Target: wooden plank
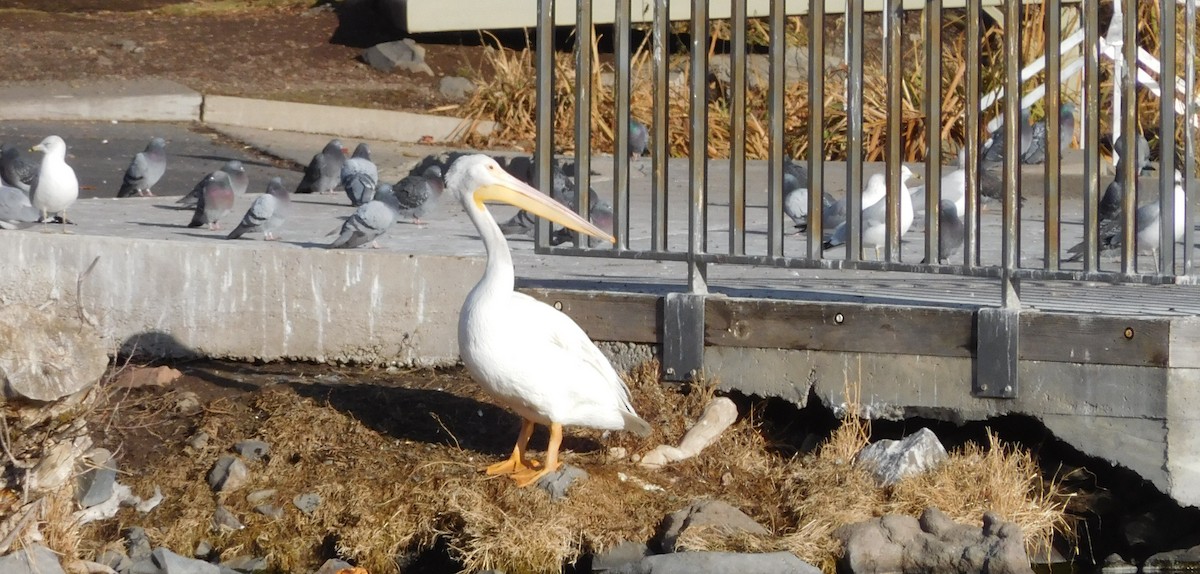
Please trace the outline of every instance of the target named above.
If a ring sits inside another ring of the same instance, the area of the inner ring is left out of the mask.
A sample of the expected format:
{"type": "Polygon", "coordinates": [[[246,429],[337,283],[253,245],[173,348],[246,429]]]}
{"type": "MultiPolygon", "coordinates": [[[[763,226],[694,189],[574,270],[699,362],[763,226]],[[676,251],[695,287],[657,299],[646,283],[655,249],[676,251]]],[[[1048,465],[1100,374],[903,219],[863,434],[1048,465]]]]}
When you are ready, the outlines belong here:
{"type": "Polygon", "coordinates": [[[1043,313],[1024,311],[1021,320],[1020,359],[1025,360],[1161,367],[1167,366],[1170,355],[1169,339],[1171,319],[1043,313]]]}
{"type": "Polygon", "coordinates": [[[590,337],[596,340],[654,344],[659,343],[659,327],[661,323],[661,298],[655,295],[531,288],[521,288],[520,291],[559,309],[576,321],[590,337]]]}

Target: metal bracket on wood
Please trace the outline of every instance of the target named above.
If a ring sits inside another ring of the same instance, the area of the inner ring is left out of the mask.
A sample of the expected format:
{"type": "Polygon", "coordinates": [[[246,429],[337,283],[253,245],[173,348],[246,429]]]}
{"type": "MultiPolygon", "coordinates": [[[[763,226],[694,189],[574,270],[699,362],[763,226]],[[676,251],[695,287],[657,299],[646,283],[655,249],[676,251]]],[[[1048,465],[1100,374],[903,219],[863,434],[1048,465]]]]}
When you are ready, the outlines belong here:
{"type": "Polygon", "coordinates": [[[668,293],[665,298],[663,312],[662,347],[663,379],[667,381],[680,382],[688,382],[696,380],[702,370],[704,358],[705,316],[704,310],[706,295],[691,293],[668,293]]]}
{"type": "Polygon", "coordinates": [[[1018,308],[980,308],[977,313],[977,343],[975,369],[972,386],[972,395],[981,398],[1005,398],[1012,399],[1018,397],[1018,362],[1020,313],[1018,308]]]}

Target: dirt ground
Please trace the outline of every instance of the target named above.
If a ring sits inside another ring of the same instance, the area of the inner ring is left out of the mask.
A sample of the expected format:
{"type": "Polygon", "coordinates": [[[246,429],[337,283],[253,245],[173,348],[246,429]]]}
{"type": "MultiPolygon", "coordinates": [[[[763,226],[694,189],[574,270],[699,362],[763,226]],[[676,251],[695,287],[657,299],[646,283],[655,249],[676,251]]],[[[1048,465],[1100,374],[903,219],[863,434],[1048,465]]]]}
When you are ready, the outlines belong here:
{"type": "Polygon", "coordinates": [[[436,75],[379,72],[361,61],[362,50],[380,42],[400,39],[400,34],[384,26],[367,0],[313,6],[293,0],[221,3],[222,8],[201,9],[209,3],[182,4],[169,0],[65,0],[57,2],[34,0],[0,0],[0,61],[4,62],[0,85],[12,83],[158,77],[173,80],[204,93],[424,112],[451,104],[437,90],[443,75],[470,75],[480,62],[479,37],[448,35],[419,39],[427,49],[426,60],[436,75]]]}

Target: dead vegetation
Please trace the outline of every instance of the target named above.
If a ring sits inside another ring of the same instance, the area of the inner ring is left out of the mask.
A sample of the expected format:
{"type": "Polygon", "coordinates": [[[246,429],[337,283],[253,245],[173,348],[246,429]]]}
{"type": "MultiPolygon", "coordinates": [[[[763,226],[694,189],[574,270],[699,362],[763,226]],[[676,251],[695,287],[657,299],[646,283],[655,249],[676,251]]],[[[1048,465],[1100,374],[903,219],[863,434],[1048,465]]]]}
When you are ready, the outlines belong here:
{"type": "Polygon", "coordinates": [[[631,386],[639,413],[656,428],[645,440],[620,432],[606,438],[593,431],[570,429],[578,444],[594,446],[566,454],[565,462],[584,468],[591,477],[574,485],[565,500],[552,503],[540,489],[515,489],[507,479],[483,476],[478,469],[499,456],[460,446],[478,443],[478,436],[512,433],[445,412],[396,412],[395,417],[435,417],[444,430],[445,441],[421,441],[389,434],[345,410],[290,385],[274,385],[255,392],[250,401],[213,400],[193,422],[212,437],[199,452],[178,440],[164,445],[165,457],[151,468],[131,468],[126,478],[137,494],[161,487],[167,499],[147,518],[125,509],[116,519],[88,526],[77,535],[84,558],[102,550],[104,541],[118,541],[125,526],[144,526],[154,544],[186,554],[203,539],[222,551],[222,559],[244,554],[264,555],[281,572],[313,568],[333,552],[377,573],[396,572],[395,557],[422,552],[440,542],[467,572],[497,567],[512,572],[559,571],[562,565],[625,540],[649,541],[662,517],[696,499],[720,499],[743,510],[773,533],[764,537],[729,537],[705,530],[687,530],[678,545],[693,550],[787,550],[831,573],[839,550],[830,533],[839,526],[886,513],[916,514],[933,504],[957,520],[978,524],[983,510],[993,510],[1023,526],[1031,552],[1045,547],[1052,536],[1071,536],[1071,524],[1063,518],[1063,500],[1053,483],[1043,481],[1029,454],[993,438],[991,444],[966,447],[930,475],[879,490],[852,460],[868,440],[868,423],[849,417],[817,451],[802,455],[785,454],[764,431],[755,407],[699,456],[654,471],[641,468],[629,459],[610,460],[610,446],[641,454],[661,443],[675,444],[713,396],[706,387],[680,391],[659,384],[656,365],[646,365],[632,373],[631,386]],[[249,463],[251,482],[237,491],[214,496],[203,477],[234,440],[261,437],[273,446],[266,463],[249,463]],[[246,495],[262,489],[277,489],[267,502],[285,509],[277,521],[254,512],[246,495]],[[241,531],[214,531],[210,518],[219,504],[229,509],[247,526],[241,531]],[[317,492],[323,501],[310,517],[290,504],[296,494],[317,492]]]}

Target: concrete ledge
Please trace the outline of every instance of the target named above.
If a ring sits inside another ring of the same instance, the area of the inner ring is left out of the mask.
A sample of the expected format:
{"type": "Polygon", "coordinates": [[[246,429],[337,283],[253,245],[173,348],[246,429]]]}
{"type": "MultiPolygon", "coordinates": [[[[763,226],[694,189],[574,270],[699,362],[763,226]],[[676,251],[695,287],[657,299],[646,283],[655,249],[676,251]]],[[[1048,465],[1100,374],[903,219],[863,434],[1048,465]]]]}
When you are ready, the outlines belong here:
{"type": "Polygon", "coordinates": [[[457,326],[459,307],[485,267],[481,258],[402,254],[377,250],[263,249],[260,242],[203,242],[154,240],[27,232],[6,234],[0,245],[0,260],[9,262],[0,276],[0,300],[40,304],[51,298],[75,305],[77,278],[98,258],[97,265],[82,284],[81,307],[94,318],[111,351],[138,351],[162,357],[200,356],[245,360],[355,361],[426,366],[452,365],[458,361],[457,326]]]}
{"type": "Polygon", "coordinates": [[[168,80],[152,79],[133,81],[91,81],[82,85],[63,82],[51,82],[19,85],[0,88],[0,120],[107,120],[130,121],[199,121],[203,98],[201,94],[182,85],[168,80]]]}
{"type": "Polygon", "coordinates": [[[206,96],[202,118],[205,123],[262,129],[334,135],[343,138],[358,138],[402,142],[416,142],[428,137],[436,141],[451,141],[470,129],[486,136],[495,128],[494,121],[476,122],[454,118],[395,111],[365,109],[263,100],[224,96],[206,96]]]}

